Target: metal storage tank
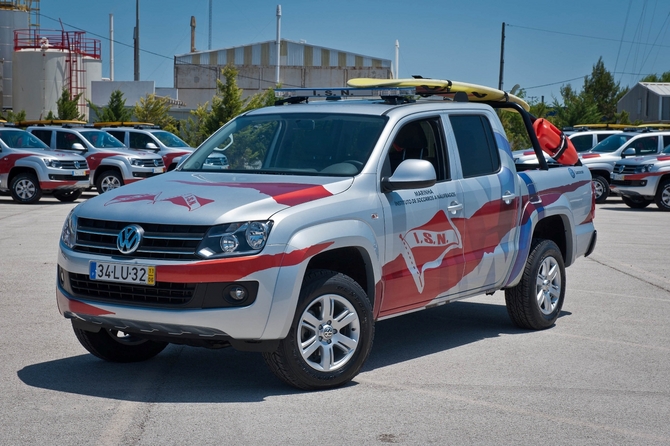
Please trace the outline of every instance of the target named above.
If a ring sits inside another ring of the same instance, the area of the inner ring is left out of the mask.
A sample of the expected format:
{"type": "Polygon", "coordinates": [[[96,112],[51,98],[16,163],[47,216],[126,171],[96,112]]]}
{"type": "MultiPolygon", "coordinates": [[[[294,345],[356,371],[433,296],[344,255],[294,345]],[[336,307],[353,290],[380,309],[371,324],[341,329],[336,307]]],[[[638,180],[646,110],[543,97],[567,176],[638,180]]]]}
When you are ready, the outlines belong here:
{"type": "Polygon", "coordinates": [[[74,31],[24,30],[15,30],[15,46],[13,70],[15,80],[13,84],[14,106],[15,113],[25,109],[27,120],[44,119],[50,111],[57,115],[57,101],[61,96],[63,89],[67,88],[72,97],[81,93],[79,101],[79,111],[86,119],[88,115],[87,99],[90,99],[91,82],[102,80],[102,66],[99,40],[85,38],[83,32],[74,31]]]}
{"type": "Polygon", "coordinates": [[[15,80],[13,84],[13,106],[15,113],[24,110],[28,120],[44,119],[50,111],[57,115],[57,106],[56,102],[60,97],[63,88],[66,75],[66,59],[69,55],[59,50],[48,49],[44,51],[37,49],[24,49],[14,53],[13,69],[15,80]]]}
{"type": "Polygon", "coordinates": [[[24,29],[29,27],[29,12],[15,9],[3,9],[0,9],[0,59],[4,59],[2,76],[3,80],[2,92],[2,101],[0,105],[3,109],[13,109],[12,94],[12,70],[14,45],[14,31],[17,29],[24,29]]]}

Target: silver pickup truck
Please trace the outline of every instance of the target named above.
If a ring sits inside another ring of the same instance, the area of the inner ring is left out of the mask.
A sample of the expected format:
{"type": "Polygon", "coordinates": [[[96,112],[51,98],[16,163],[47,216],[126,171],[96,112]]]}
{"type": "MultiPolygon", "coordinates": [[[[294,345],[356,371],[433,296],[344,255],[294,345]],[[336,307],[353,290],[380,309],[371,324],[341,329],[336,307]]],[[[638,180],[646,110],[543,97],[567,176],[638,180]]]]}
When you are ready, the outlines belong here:
{"type": "Polygon", "coordinates": [[[520,105],[504,102],[483,103],[413,99],[412,90],[281,90],[282,104],[251,111],[232,120],[203,143],[176,170],[91,199],[72,210],[63,227],[58,258],[57,302],[61,314],[71,320],[77,339],[92,354],[109,361],[128,362],[151,358],[171,343],[214,348],[227,347],[261,352],[272,371],[287,384],[307,390],[337,387],[355,378],[371,351],[375,321],[430,308],[475,295],[503,290],[511,322],[528,330],[552,327],[563,308],[567,267],[594,249],[596,238],[591,177],[587,168],[578,166],[545,167],[517,173],[503,128],[494,108],[515,108],[532,133],[531,118],[520,105]],[[225,153],[230,165],[226,171],[213,169],[205,160],[213,153],[225,153]],[[349,98],[360,93],[377,97],[369,100],[349,98]],[[307,100],[313,95],[331,100],[307,100]]]}

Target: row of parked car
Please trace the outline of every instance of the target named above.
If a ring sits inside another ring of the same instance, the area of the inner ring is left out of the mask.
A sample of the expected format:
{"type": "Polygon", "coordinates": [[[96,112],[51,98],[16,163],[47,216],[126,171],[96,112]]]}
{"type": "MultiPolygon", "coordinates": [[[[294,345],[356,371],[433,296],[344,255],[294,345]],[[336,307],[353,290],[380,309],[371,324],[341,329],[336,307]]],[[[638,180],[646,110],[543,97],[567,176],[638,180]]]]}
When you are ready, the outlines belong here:
{"type": "MultiPolygon", "coordinates": [[[[26,204],[38,202],[43,193],[50,193],[60,201],[74,201],[86,190],[94,187],[100,193],[174,169],[182,159],[195,150],[175,135],[152,125],[132,123],[99,123],[92,126],[86,126],[69,123],[50,125],[34,122],[24,130],[9,126],[0,127],[0,193],[9,193],[16,202],[26,204]]],[[[225,169],[229,166],[224,154],[206,159],[215,169],[225,169]]]]}
{"type": "MultiPolygon", "coordinates": [[[[577,150],[582,164],[590,169],[592,177],[596,203],[604,203],[612,192],[622,197],[623,203],[632,208],[644,208],[654,202],[661,210],[670,211],[670,125],[659,124],[634,127],[621,125],[583,126],[577,128],[564,130],[577,150]]],[[[529,169],[538,164],[534,151],[517,151],[514,155],[516,165],[527,165],[529,169]]],[[[549,165],[554,160],[546,156],[549,165]]]]}

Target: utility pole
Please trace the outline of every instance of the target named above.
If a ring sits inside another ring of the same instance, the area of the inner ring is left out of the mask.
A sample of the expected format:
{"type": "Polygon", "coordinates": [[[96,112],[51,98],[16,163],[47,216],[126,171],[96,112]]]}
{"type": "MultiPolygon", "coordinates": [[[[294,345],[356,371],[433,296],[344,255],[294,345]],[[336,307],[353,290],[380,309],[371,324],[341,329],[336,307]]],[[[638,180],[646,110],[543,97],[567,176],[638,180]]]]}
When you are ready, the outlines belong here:
{"type": "Polygon", "coordinates": [[[504,53],[505,31],[505,22],[503,22],[502,25],[501,47],[500,60],[500,64],[499,81],[498,88],[499,90],[503,90],[503,83],[504,61],[504,53]]]}
{"type": "Polygon", "coordinates": [[[277,5],[276,15],[277,19],[276,42],[276,54],[277,58],[276,63],[276,77],[275,81],[277,86],[280,82],[280,68],[281,46],[281,5],[277,5]]]}
{"type": "Polygon", "coordinates": [[[212,0],[209,0],[209,26],[208,33],[209,31],[208,40],[208,50],[212,50],[212,0]]]}
{"type": "Polygon", "coordinates": [[[139,82],[140,78],[140,25],[139,4],[139,0],[136,0],[136,24],[134,32],[134,80],[139,82]]]}

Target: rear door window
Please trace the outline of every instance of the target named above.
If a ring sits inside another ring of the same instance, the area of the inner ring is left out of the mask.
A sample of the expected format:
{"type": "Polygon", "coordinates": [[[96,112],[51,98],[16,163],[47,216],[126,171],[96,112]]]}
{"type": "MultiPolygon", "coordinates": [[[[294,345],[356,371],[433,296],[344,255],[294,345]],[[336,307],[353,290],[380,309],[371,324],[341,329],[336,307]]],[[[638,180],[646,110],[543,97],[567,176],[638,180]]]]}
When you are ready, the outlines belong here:
{"type": "Polygon", "coordinates": [[[52,131],[50,130],[39,129],[35,129],[30,132],[48,146],[52,145],[51,144],[51,141],[52,131]]]}
{"type": "Polygon", "coordinates": [[[491,174],[498,172],[500,168],[500,160],[492,129],[488,120],[485,116],[479,115],[451,115],[450,118],[456,140],[462,168],[463,176],[466,178],[491,174]]]}

